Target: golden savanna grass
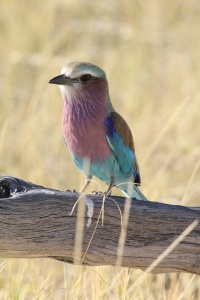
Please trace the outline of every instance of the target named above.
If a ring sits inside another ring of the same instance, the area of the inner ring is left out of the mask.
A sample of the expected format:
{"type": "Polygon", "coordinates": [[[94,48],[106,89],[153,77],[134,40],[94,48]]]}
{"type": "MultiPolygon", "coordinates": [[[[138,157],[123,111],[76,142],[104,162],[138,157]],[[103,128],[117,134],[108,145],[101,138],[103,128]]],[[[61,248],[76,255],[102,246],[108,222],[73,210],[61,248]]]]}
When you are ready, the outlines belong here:
{"type": "MultiPolygon", "coordinates": [[[[77,182],[77,173],[62,139],[61,122],[62,101],[58,88],[48,85],[49,79],[58,74],[62,66],[71,61],[88,61],[98,65],[106,71],[109,82],[111,98],[115,107],[125,118],[129,124],[134,135],[138,160],[141,168],[142,182],[142,190],[149,199],[166,203],[199,206],[198,202],[200,191],[199,182],[200,132],[200,6],[199,1],[162,1],[158,0],[136,1],[88,1],[84,0],[74,1],[24,1],[5,0],[1,2],[0,18],[0,173],[14,176],[57,189],[80,189],[85,178],[80,174],[77,182]]],[[[200,280],[198,276],[187,274],[148,275],[139,286],[132,289],[133,285],[144,272],[138,270],[116,267],[78,267],[47,259],[22,260],[16,259],[0,260],[0,299],[106,299],[200,299],[200,280]]],[[[96,185],[92,184],[89,190],[97,189],[96,185]]]]}

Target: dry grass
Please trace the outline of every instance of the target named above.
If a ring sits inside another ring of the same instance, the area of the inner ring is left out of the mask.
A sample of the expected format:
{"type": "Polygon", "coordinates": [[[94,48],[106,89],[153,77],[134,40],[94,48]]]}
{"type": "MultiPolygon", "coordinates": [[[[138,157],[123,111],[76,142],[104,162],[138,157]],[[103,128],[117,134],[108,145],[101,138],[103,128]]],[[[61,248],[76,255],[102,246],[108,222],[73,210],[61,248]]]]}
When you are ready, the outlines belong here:
{"type": "MultiPolygon", "coordinates": [[[[127,120],[134,134],[138,159],[140,163],[143,183],[142,190],[149,199],[169,203],[183,203],[187,205],[198,205],[200,190],[198,179],[200,174],[199,167],[200,142],[199,138],[200,119],[199,115],[200,103],[199,83],[200,79],[200,40],[199,35],[200,21],[199,17],[200,6],[198,1],[162,1],[158,0],[136,1],[57,1],[20,1],[8,0],[1,3],[0,18],[0,53],[1,57],[0,74],[0,173],[15,176],[41,184],[60,189],[72,188],[79,189],[84,180],[81,174],[77,182],[77,172],[63,143],[61,131],[61,121],[62,102],[59,91],[56,87],[48,85],[49,79],[58,74],[65,63],[76,60],[93,62],[106,70],[110,85],[110,93],[115,107],[127,120]]],[[[132,291],[131,287],[141,275],[142,271],[122,268],[100,267],[90,268],[76,267],[45,259],[25,260],[0,260],[0,299],[160,299],[200,299],[200,277],[187,274],[149,275],[138,288],[132,291]]],[[[91,190],[97,188],[93,183],[91,190]]]]}

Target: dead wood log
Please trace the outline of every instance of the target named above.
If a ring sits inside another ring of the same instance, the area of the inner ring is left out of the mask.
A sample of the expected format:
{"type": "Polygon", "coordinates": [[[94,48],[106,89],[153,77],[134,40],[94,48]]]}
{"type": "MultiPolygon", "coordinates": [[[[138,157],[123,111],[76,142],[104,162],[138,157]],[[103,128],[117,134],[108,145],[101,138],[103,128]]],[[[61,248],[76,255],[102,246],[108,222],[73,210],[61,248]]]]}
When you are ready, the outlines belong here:
{"type": "MultiPolygon", "coordinates": [[[[46,188],[23,180],[8,176],[0,176],[0,257],[9,258],[34,258],[38,257],[58,259],[70,263],[75,259],[74,252],[77,234],[77,221],[81,216],[77,214],[77,204],[71,215],[74,204],[79,197],[79,193],[63,192],[46,188]]],[[[194,227],[175,248],[158,263],[150,272],[157,273],[163,273],[179,271],[200,274],[200,207],[187,207],[175,205],[168,205],[160,203],[139,201],[132,199],[130,203],[130,211],[120,265],[145,270],[169,247],[172,242],[176,240],[189,225],[196,220],[199,220],[194,227]]],[[[80,262],[84,265],[111,265],[115,266],[119,253],[118,249],[121,232],[121,218],[119,210],[124,214],[125,198],[113,196],[105,200],[103,226],[99,215],[102,210],[102,195],[86,195],[81,204],[85,203],[85,211],[83,210],[82,228],[83,234],[80,244],[80,262]]]]}

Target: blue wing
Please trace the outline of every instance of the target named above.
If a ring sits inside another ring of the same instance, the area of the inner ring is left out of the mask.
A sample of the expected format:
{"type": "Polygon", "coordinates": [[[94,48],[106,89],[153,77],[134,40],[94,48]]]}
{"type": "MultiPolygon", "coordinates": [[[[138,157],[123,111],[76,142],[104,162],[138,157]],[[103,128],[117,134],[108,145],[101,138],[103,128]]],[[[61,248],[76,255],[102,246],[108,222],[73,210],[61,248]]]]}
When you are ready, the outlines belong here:
{"type": "Polygon", "coordinates": [[[123,118],[116,112],[112,112],[106,119],[105,121],[106,133],[106,137],[109,145],[113,151],[122,173],[128,178],[134,177],[134,183],[140,184],[140,178],[139,169],[135,155],[135,151],[134,146],[132,134],[127,124],[123,118]]]}

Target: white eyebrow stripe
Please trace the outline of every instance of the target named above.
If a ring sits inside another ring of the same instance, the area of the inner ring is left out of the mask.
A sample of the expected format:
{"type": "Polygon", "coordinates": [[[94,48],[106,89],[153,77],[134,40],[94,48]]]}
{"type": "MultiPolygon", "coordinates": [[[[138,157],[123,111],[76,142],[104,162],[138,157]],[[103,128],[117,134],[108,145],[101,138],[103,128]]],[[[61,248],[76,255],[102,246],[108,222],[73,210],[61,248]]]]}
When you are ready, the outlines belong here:
{"type": "Polygon", "coordinates": [[[63,67],[61,71],[61,74],[65,74],[65,75],[70,77],[73,78],[81,77],[82,75],[89,74],[93,76],[93,77],[97,77],[98,75],[93,70],[89,69],[79,70],[75,72],[71,69],[69,68],[63,67]]]}

